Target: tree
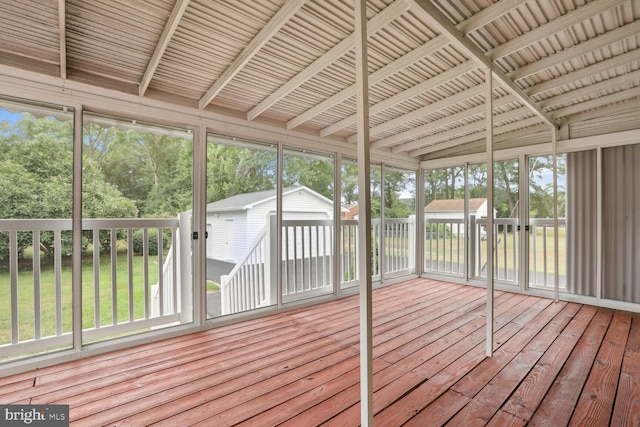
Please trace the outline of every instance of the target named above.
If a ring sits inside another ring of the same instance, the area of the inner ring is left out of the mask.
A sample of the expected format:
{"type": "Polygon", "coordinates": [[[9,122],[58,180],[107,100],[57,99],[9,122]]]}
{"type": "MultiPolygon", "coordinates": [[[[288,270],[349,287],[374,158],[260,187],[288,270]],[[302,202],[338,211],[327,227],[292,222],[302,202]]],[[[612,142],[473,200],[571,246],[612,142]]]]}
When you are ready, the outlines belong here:
{"type": "MultiPolygon", "coordinates": [[[[35,117],[29,114],[23,114],[22,118],[14,125],[4,125],[4,133],[0,138],[1,153],[0,164],[0,186],[3,190],[0,194],[0,218],[30,219],[41,218],[70,218],[72,214],[73,156],[71,121],[61,121],[48,117],[35,117]]],[[[136,212],[135,205],[123,197],[117,190],[105,183],[104,178],[93,162],[85,159],[83,175],[83,212],[84,216],[117,217],[136,212]]],[[[52,232],[41,232],[40,250],[50,259],[54,252],[54,238],[52,232]]],[[[32,236],[28,233],[19,233],[18,244],[18,256],[22,257],[26,248],[32,245],[32,236]]],[[[9,251],[7,233],[1,233],[0,238],[0,259],[7,258],[9,251]]],[[[71,253],[71,233],[63,233],[62,250],[64,256],[71,253]]]]}

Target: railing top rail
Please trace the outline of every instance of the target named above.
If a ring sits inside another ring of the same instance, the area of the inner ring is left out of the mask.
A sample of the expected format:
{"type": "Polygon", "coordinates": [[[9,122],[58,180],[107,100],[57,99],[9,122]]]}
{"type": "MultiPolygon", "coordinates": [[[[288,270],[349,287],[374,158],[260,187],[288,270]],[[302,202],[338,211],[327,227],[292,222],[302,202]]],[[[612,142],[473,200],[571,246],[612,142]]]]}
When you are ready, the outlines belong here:
{"type": "Polygon", "coordinates": [[[282,223],[283,226],[309,226],[320,225],[331,226],[335,223],[332,219],[317,219],[315,220],[283,220],[282,223]]]}
{"type": "MultiPolygon", "coordinates": [[[[87,218],[82,220],[82,229],[111,228],[178,228],[179,222],[178,218],[99,218],[91,219],[87,218]]],[[[49,219],[0,219],[0,231],[52,231],[59,230],[63,231],[72,229],[72,219],[49,219]]]]}
{"type": "Polygon", "coordinates": [[[425,218],[425,222],[428,223],[433,223],[452,224],[464,224],[464,219],[456,218],[425,218]]]}
{"type": "MultiPolygon", "coordinates": [[[[554,225],[554,219],[552,218],[532,218],[529,220],[531,225],[554,225]]],[[[566,218],[558,218],[558,224],[561,225],[565,225],[566,223],[566,218]]]]}
{"type": "MultiPolygon", "coordinates": [[[[517,225],[518,223],[518,219],[516,218],[494,218],[494,225],[517,225]]],[[[486,225],[487,221],[487,218],[479,218],[475,220],[476,223],[482,225],[486,225]]]]}

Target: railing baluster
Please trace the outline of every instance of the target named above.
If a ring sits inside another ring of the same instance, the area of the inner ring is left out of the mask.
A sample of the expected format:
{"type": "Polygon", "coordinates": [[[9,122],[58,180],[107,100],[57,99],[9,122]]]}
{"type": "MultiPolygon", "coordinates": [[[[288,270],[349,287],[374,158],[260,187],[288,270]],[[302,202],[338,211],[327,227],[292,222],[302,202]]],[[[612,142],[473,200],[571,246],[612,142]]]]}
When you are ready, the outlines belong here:
{"type": "MultiPolygon", "coordinates": [[[[110,248],[111,270],[112,312],[112,324],[115,325],[118,323],[117,308],[117,250],[116,229],[110,229],[110,248]]],[[[162,289],[162,286],[159,288],[162,289]]]]}
{"type": "Polygon", "coordinates": [[[55,287],[56,323],[56,333],[58,336],[63,334],[62,303],[62,250],[61,229],[54,230],[54,248],[58,248],[54,254],[55,287]]]}
{"type": "Polygon", "coordinates": [[[101,325],[100,289],[100,253],[101,249],[99,239],[99,229],[96,227],[93,231],[93,270],[94,292],[94,327],[98,329],[101,325]]]}
{"type": "Polygon", "coordinates": [[[148,232],[148,228],[143,228],[143,282],[144,304],[144,315],[145,319],[150,318],[149,289],[149,245],[148,241],[149,237],[148,232]]]}
{"type": "Polygon", "coordinates": [[[11,338],[12,344],[17,344],[19,341],[19,320],[18,311],[19,310],[18,303],[18,260],[17,231],[12,230],[9,235],[10,245],[10,279],[11,321],[11,338]]]}
{"type": "MultiPolygon", "coordinates": [[[[33,243],[33,252],[32,256],[33,268],[33,290],[34,322],[34,338],[37,340],[41,339],[41,282],[41,271],[40,248],[40,230],[34,230],[32,235],[33,243]]],[[[55,249],[56,253],[60,250],[56,247],[55,249]]]]}
{"type": "Polygon", "coordinates": [[[130,322],[134,320],[134,298],[133,275],[133,229],[128,227],[127,232],[127,244],[128,284],[128,318],[130,322]]]}

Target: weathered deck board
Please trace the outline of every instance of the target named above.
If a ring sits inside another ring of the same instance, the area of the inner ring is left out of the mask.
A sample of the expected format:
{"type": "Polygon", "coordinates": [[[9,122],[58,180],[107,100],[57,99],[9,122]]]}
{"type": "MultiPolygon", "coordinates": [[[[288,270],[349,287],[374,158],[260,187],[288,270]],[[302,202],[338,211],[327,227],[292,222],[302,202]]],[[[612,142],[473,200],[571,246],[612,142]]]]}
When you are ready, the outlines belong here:
{"type": "MultiPolygon", "coordinates": [[[[374,290],[374,406],[376,426],[471,425],[517,426],[534,425],[638,425],[640,410],[640,314],[600,308],[511,293],[495,292],[495,357],[485,357],[485,293],[483,289],[423,279],[418,279],[374,290]]],[[[144,345],[0,379],[0,403],[69,403],[72,425],[143,425],[350,426],[359,424],[359,355],[358,300],[356,296],[144,345]]]]}

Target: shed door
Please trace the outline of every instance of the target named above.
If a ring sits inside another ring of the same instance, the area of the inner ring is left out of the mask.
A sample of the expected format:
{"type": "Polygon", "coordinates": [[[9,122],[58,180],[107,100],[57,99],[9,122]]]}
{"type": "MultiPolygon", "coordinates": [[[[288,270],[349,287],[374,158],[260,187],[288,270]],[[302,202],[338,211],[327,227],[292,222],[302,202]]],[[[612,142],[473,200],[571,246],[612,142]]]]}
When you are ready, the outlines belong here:
{"type": "Polygon", "coordinates": [[[233,260],[234,256],[233,249],[235,237],[234,220],[232,219],[226,219],[225,229],[224,256],[226,260],[233,260]]]}

